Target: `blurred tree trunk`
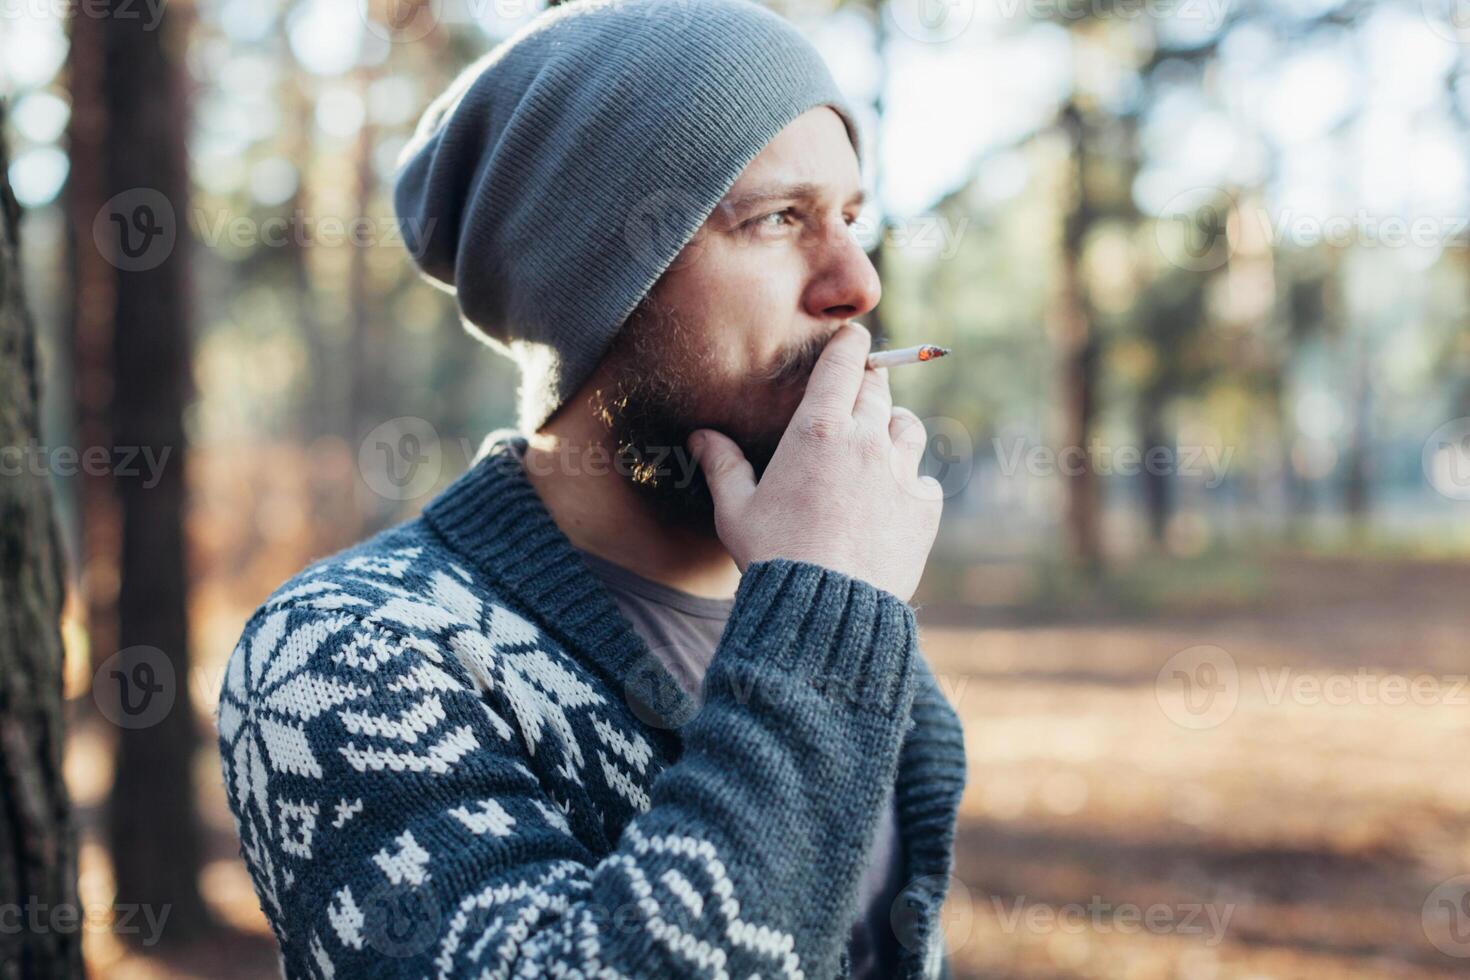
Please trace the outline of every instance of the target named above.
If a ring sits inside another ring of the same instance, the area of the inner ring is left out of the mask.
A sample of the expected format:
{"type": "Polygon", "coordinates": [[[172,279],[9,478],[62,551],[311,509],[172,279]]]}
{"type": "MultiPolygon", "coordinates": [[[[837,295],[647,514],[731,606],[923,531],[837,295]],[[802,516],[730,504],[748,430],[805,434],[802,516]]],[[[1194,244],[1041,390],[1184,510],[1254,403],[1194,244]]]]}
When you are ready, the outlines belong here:
{"type": "MultiPolygon", "coordinates": [[[[1167,541],[1168,525],[1173,513],[1173,479],[1171,473],[1145,464],[1142,469],[1144,503],[1150,540],[1155,548],[1163,548],[1167,541]]],[[[1143,455],[1145,462],[1156,448],[1167,450],[1174,459],[1176,450],[1172,437],[1166,433],[1163,415],[1167,401],[1164,395],[1153,392],[1144,394],[1140,428],[1143,455]]]]}
{"type": "MultiPolygon", "coordinates": [[[[46,476],[32,475],[25,466],[20,473],[0,478],[0,907],[24,910],[29,907],[78,909],[76,889],[76,841],[63,773],[62,647],[59,622],[64,590],[64,575],[46,476]]],[[[0,134],[0,445],[18,447],[39,439],[39,374],[34,329],[24,302],[18,255],[20,210],[7,181],[8,157],[0,134]]],[[[80,930],[22,929],[0,929],[0,973],[29,978],[70,977],[82,975],[80,930]]],[[[0,131],[3,135],[4,102],[0,100],[0,131]]]]}
{"type": "Polygon", "coordinates": [[[1076,101],[1069,100],[1061,110],[1060,127],[1069,142],[1073,189],[1063,223],[1060,274],[1056,320],[1063,422],[1059,464],[1063,466],[1066,491],[1066,523],[1073,559],[1090,574],[1101,570],[1100,491],[1090,455],[1090,439],[1096,412],[1099,348],[1092,326],[1092,313],[1082,265],[1086,237],[1096,217],[1087,187],[1089,143],[1085,122],[1076,101]]]}
{"type": "Polygon", "coordinates": [[[189,391],[190,352],[188,182],[185,144],[189,117],[183,61],[188,33],[187,9],[169,7],[151,30],[145,18],[124,15],[128,0],[108,0],[107,10],[90,12],[101,35],[101,89],[106,133],[101,158],[107,229],[81,241],[82,248],[101,238],[111,265],[113,484],[121,513],[116,646],[127,654],[118,664],[119,679],[152,686],[165,705],[160,718],[118,725],[114,780],[107,808],[108,838],[119,905],[169,906],[165,943],[185,942],[209,924],[198,886],[201,852],[191,765],[201,742],[189,697],[185,527],[184,410],[189,391]],[[173,677],[157,677],[161,657],[173,677]]]}
{"type": "Polygon", "coordinates": [[[1346,458],[1343,506],[1348,520],[1350,533],[1360,541],[1366,532],[1372,504],[1371,493],[1372,460],[1371,451],[1372,389],[1370,344],[1368,338],[1360,336],[1351,345],[1354,363],[1351,396],[1351,420],[1346,458]]]}
{"type": "MultiPolygon", "coordinates": [[[[391,410],[399,402],[392,388],[392,375],[389,368],[393,338],[381,308],[381,298],[373,283],[369,261],[374,238],[362,242],[354,235],[348,237],[349,260],[347,282],[349,370],[351,380],[348,427],[342,431],[352,434],[354,446],[371,429],[400,412],[391,410]]],[[[366,117],[358,130],[352,160],[354,180],[353,214],[348,222],[368,222],[372,212],[372,196],[377,183],[372,154],[378,137],[377,127],[366,117]]],[[[391,521],[394,513],[392,502],[370,494],[365,505],[357,510],[360,523],[354,533],[379,529],[391,521]]],[[[356,81],[365,104],[377,72],[373,67],[361,66],[356,71],[356,81]]]]}
{"type": "Polygon", "coordinates": [[[333,369],[334,356],[324,330],[307,256],[312,228],[304,219],[313,205],[310,182],[315,147],[314,101],[303,72],[292,53],[287,38],[287,16],[283,13],[277,17],[278,39],[284,71],[279,91],[285,122],[283,139],[285,156],[295,165],[297,179],[295,189],[285,205],[288,231],[282,257],[289,267],[289,288],[295,303],[295,312],[308,353],[310,374],[314,381],[304,394],[306,410],[296,414],[303,443],[327,433],[348,431],[339,424],[344,399],[335,387],[340,373],[333,369]]]}
{"type": "MultiPolygon", "coordinates": [[[[111,431],[113,310],[116,270],[95,245],[93,227],[106,199],[103,165],[107,135],[107,109],[102,92],[104,26],[98,17],[74,16],[69,20],[70,36],[68,70],[71,105],[67,136],[69,169],[64,197],[67,214],[67,255],[72,292],[68,338],[75,437],[80,448],[113,446],[111,431]]],[[[82,605],[93,670],[116,649],[116,606],[121,520],[109,472],[88,465],[77,474],[80,545],[75,574],[82,605]]]]}
{"type": "MultiPolygon", "coordinates": [[[[350,401],[351,425],[367,430],[385,420],[385,409],[395,401],[388,389],[388,345],[391,340],[375,300],[369,265],[369,252],[373,242],[359,242],[351,235],[348,240],[349,258],[347,293],[350,329],[349,344],[352,385],[350,401]]],[[[371,214],[372,196],[377,180],[373,165],[373,150],[377,137],[376,125],[365,119],[358,131],[352,159],[354,182],[354,213],[349,221],[366,222],[371,214]]],[[[356,72],[360,93],[365,102],[376,72],[368,67],[359,67],[356,72]]]]}

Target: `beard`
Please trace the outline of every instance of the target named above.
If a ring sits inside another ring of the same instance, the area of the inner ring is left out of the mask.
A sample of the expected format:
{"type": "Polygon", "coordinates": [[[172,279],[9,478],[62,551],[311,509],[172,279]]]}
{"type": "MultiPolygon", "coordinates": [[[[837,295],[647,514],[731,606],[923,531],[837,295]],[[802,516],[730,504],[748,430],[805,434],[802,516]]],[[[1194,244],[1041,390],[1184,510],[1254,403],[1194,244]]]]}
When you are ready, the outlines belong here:
{"type": "Polygon", "coordinates": [[[817,334],[783,349],[772,368],[733,380],[720,375],[714,349],[668,308],[662,306],[649,294],[629,318],[609,352],[609,382],[595,392],[593,414],[607,430],[617,473],[627,480],[658,522],[703,538],[716,538],[714,499],[704,474],[687,448],[688,436],[698,428],[714,429],[734,441],[749,462],[758,482],[773,457],[803,395],[806,383],[829,338],[817,334]]]}

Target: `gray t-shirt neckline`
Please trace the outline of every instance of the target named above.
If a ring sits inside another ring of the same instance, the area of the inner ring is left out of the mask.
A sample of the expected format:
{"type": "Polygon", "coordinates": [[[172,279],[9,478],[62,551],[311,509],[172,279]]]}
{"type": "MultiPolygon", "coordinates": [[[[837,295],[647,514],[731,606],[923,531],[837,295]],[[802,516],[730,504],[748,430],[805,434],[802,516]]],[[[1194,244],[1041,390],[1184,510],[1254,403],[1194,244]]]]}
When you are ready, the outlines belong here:
{"type": "Polygon", "coordinates": [[[611,580],[618,588],[690,615],[705,619],[727,620],[732,612],[735,600],[698,596],[641,576],[622,566],[606,560],[595,554],[579,548],[579,553],[605,582],[611,580]]]}

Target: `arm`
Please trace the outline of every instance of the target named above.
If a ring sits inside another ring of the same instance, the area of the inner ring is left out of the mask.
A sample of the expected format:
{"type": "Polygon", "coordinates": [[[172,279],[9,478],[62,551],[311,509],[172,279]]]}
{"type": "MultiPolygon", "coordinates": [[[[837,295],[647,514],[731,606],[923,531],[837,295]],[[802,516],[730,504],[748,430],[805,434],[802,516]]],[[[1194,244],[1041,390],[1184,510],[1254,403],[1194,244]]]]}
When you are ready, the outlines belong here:
{"type": "MultiPolygon", "coordinates": [[[[836,972],[885,781],[892,781],[914,694],[917,653],[912,609],[890,593],[814,564],[779,559],[751,564],[706,680],[703,708],[682,728],[683,754],[652,783],[649,808],[629,822],[612,852],[598,858],[574,835],[561,808],[535,776],[512,683],[494,667],[477,679],[455,658],[453,628],[426,635],[354,613],[295,608],[261,611],[232,658],[219,714],[226,778],[250,869],[293,976],[708,976],[827,977],[836,972]]],[[[593,738],[590,714],[606,721],[632,716],[600,697],[596,712],[568,713],[575,738],[593,738]]]]}

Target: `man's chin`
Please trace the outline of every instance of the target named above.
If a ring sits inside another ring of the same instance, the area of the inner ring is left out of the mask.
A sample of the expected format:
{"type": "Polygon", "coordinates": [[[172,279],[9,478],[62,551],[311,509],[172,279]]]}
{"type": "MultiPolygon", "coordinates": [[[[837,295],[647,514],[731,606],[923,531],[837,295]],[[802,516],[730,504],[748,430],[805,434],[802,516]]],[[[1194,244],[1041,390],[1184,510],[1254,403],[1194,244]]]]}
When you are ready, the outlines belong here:
{"type": "MultiPolygon", "coordinates": [[[[625,435],[617,440],[618,470],[646,503],[649,513],[662,524],[700,537],[717,538],[713,496],[704,473],[687,449],[687,438],[671,435],[666,438],[655,437],[631,438],[625,435]]],[[[758,482],[774,453],[779,436],[754,438],[732,436],[751,465],[758,482]]]]}

